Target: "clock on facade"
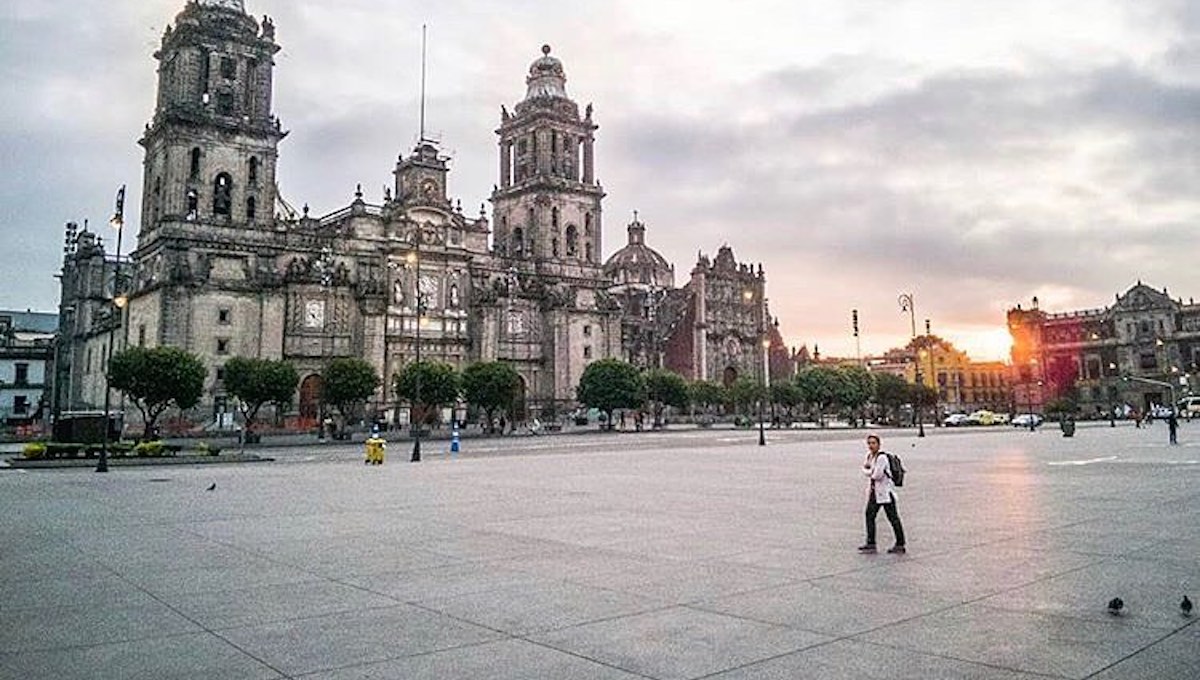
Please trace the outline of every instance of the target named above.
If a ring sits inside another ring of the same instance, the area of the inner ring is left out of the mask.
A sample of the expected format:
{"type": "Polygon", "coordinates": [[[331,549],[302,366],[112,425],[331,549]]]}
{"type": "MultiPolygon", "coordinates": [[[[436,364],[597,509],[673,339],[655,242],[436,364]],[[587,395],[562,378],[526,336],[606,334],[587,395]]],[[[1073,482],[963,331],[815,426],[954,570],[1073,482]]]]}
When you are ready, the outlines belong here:
{"type": "Polygon", "coordinates": [[[435,180],[427,178],[421,182],[420,189],[422,196],[429,201],[435,198],[437,190],[437,183],[435,180]]]}
{"type": "Polygon", "coordinates": [[[320,300],[310,300],[305,303],[304,324],[305,328],[320,328],[324,326],[325,308],[324,301],[320,300]]]}

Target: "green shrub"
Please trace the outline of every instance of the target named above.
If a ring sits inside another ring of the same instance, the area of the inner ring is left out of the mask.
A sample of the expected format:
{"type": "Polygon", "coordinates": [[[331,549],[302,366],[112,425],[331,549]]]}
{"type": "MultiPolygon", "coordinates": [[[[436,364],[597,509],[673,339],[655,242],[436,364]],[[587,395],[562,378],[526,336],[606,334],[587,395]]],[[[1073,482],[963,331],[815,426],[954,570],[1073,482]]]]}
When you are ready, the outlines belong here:
{"type": "Polygon", "coordinates": [[[139,442],[134,448],[136,455],[140,457],[160,457],[164,455],[166,448],[161,440],[139,442]]]}
{"type": "Polygon", "coordinates": [[[27,459],[35,460],[45,458],[47,447],[44,442],[31,442],[24,445],[22,452],[22,456],[27,459]]]}

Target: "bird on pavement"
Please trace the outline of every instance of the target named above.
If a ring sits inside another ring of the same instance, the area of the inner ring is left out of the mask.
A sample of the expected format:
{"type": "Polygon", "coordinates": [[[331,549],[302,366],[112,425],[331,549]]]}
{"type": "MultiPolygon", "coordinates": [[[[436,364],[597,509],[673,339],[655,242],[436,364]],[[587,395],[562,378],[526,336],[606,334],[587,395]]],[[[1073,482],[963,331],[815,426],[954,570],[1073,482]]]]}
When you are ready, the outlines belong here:
{"type": "Polygon", "coordinates": [[[207,488],[208,491],[212,491],[216,489],[217,484],[214,482],[208,487],[207,488]]]}
{"type": "Polygon", "coordinates": [[[1109,601],[1107,606],[1109,614],[1115,615],[1119,615],[1122,611],[1124,607],[1124,603],[1122,599],[1118,597],[1116,597],[1109,601]]]}
{"type": "Polygon", "coordinates": [[[1180,606],[1181,611],[1184,616],[1191,616],[1193,608],[1193,604],[1187,595],[1184,595],[1182,600],[1180,606]]]}

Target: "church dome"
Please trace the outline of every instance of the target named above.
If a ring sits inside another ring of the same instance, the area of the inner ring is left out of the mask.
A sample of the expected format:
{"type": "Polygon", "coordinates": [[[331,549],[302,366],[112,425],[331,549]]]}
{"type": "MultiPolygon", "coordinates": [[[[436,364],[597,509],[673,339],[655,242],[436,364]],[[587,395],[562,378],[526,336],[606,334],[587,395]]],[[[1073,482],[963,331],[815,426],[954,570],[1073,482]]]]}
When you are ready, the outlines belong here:
{"type": "Polygon", "coordinates": [[[196,0],[197,4],[201,6],[227,9],[245,14],[244,0],[196,0]]]}
{"type": "Polygon", "coordinates": [[[638,220],[635,212],[634,220],[627,227],[629,239],[627,245],[610,256],[603,266],[604,275],[616,286],[627,286],[665,288],[674,288],[674,269],[661,254],[645,244],[645,225],[638,220]]]}
{"type": "Polygon", "coordinates": [[[551,49],[549,45],[542,45],[543,56],[534,61],[531,65],[527,79],[527,91],[526,100],[549,97],[568,99],[565,87],[566,78],[562,63],[559,59],[550,56],[551,49]]]}

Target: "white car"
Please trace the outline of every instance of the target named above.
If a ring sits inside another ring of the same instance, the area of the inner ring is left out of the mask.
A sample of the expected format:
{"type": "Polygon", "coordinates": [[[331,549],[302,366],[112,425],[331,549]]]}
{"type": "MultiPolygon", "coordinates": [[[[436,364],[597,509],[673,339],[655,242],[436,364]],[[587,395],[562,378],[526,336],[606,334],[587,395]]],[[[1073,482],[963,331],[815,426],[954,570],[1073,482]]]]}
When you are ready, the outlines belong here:
{"type": "Polygon", "coordinates": [[[957,413],[948,415],[943,421],[943,425],[949,427],[963,426],[969,424],[969,416],[962,413],[957,413]]]}
{"type": "Polygon", "coordinates": [[[1031,426],[1031,420],[1034,427],[1039,425],[1044,421],[1043,417],[1037,414],[1027,414],[1020,414],[1012,418],[1011,423],[1014,427],[1023,427],[1027,428],[1031,426]]]}

